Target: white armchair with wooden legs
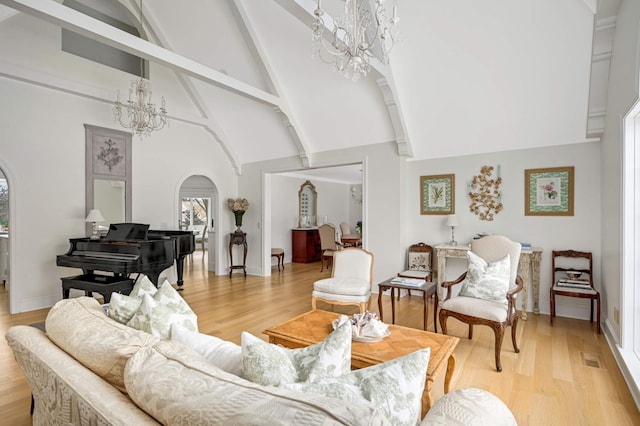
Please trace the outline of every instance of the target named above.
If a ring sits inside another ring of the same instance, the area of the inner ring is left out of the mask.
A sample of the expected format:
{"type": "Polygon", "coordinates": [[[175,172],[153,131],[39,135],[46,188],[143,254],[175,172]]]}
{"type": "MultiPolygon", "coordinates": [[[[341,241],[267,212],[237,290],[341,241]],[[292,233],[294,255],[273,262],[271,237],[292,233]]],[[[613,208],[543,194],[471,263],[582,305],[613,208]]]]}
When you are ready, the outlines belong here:
{"type": "Polygon", "coordinates": [[[335,252],[331,278],[323,279],[315,282],[312,294],[312,309],[316,311],[316,301],[320,300],[333,305],[358,305],[361,313],[369,309],[372,282],[373,254],[360,248],[348,248],[335,252]]]}
{"type": "Polygon", "coordinates": [[[469,256],[469,269],[454,281],[443,282],[442,286],[447,289],[447,296],[440,306],[439,319],[443,334],[447,334],[446,322],[448,317],[453,317],[469,325],[468,338],[473,338],[473,325],[487,325],[495,332],[495,365],[498,372],[502,371],[500,355],[505,328],[510,326],[514,351],[519,354],[516,338],[516,331],[518,320],[516,309],[516,297],[523,287],[523,282],[517,271],[522,245],[503,236],[491,235],[472,241],[469,256]],[[453,297],[452,286],[462,283],[459,295],[453,297]]]}

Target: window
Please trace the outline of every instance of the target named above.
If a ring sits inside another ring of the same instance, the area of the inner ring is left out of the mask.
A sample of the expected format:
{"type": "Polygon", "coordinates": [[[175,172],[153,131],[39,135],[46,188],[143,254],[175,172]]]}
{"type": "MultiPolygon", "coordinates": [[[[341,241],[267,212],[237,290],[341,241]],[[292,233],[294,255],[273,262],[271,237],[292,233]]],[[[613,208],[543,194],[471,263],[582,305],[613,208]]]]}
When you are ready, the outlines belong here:
{"type": "Polygon", "coordinates": [[[9,215],[9,210],[8,187],[7,182],[5,178],[0,178],[0,230],[4,230],[8,227],[9,215]]]}
{"type": "Polygon", "coordinates": [[[184,197],[182,200],[181,219],[180,223],[181,229],[194,229],[194,227],[203,227],[211,222],[211,198],[193,197],[184,197]]]}

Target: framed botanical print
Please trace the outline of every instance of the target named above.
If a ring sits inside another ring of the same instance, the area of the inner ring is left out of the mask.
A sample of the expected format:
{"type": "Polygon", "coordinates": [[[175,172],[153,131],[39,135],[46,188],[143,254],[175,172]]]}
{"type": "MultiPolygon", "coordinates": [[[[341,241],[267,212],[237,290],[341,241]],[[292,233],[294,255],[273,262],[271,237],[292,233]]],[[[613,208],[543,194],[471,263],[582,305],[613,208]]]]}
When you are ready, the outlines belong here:
{"type": "Polygon", "coordinates": [[[455,213],[455,174],[446,174],[442,175],[420,176],[421,205],[421,215],[446,215],[455,213]]]}
{"type": "Polygon", "coordinates": [[[573,192],[574,184],[574,166],[568,167],[545,168],[539,169],[529,169],[525,170],[525,216],[574,216],[573,192]]]}

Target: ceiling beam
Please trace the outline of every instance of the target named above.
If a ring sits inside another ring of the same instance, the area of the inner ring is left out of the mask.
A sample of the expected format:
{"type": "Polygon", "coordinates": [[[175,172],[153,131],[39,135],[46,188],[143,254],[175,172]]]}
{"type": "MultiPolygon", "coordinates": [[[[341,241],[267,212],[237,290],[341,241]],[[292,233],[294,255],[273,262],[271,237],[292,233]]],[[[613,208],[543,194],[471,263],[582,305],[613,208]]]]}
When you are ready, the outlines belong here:
{"type": "Polygon", "coordinates": [[[12,8],[118,49],[179,71],[196,78],[248,98],[273,107],[280,107],[280,99],[275,96],[173,52],[148,42],[51,0],[0,0],[0,3],[12,8]]]}
{"type": "MultiPolygon", "coordinates": [[[[406,122],[392,73],[391,67],[384,64],[375,58],[371,58],[371,63],[372,69],[380,75],[376,80],[384,99],[390,118],[395,137],[399,155],[409,157],[413,157],[413,151],[407,129],[406,122]]],[[[311,24],[315,17],[314,12],[317,7],[317,1],[311,0],[273,0],[277,3],[291,14],[310,28],[311,24]]],[[[334,20],[331,16],[326,13],[323,16],[323,21],[325,25],[325,36],[333,30],[334,20]]]]}
{"type": "Polygon", "coordinates": [[[255,26],[246,10],[245,6],[241,0],[235,0],[230,3],[235,6],[235,11],[238,14],[241,21],[239,26],[247,37],[250,47],[257,57],[256,60],[263,66],[263,71],[267,74],[265,77],[272,85],[281,102],[282,106],[273,108],[280,116],[283,123],[286,127],[297,150],[300,158],[304,167],[310,167],[310,149],[305,137],[302,134],[301,127],[293,111],[289,106],[285,95],[285,87],[280,80],[278,74],[274,70],[268,55],[255,31],[255,26]]]}
{"type": "MultiPolygon", "coordinates": [[[[182,73],[174,69],[173,71],[178,81],[187,95],[206,123],[201,125],[214,139],[220,146],[238,176],[241,174],[241,164],[229,139],[218,121],[214,119],[205,101],[191,80],[182,73]]],[[[146,29],[145,34],[152,37],[158,45],[172,51],[172,47],[158,25],[154,15],[144,4],[142,17],[143,15],[144,20],[143,25],[146,29]]],[[[134,0],[129,0],[129,9],[134,12],[134,16],[139,15],[140,7],[134,0]]]]}

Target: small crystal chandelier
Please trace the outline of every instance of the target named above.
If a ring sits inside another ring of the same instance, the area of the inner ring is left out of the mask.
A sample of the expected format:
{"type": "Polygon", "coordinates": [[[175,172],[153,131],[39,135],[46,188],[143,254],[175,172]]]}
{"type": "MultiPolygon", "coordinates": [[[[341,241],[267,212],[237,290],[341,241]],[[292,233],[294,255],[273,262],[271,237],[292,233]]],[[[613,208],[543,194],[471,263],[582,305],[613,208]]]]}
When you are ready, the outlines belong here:
{"type": "Polygon", "coordinates": [[[360,78],[366,76],[371,69],[370,60],[374,57],[379,57],[384,63],[388,63],[389,55],[398,37],[396,24],[400,21],[397,15],[397,8],[394,4],[392,17],[388,18],[384,0],[375,0],[375,14],[368,5],[374,2],[367,0],[344,0],[344,16],[335,19],[332,34],[327,42],[323,37],[325,26],[322,16],[326,13],[321,6],[321,0],[317,0],[317,7],[314,12],[315,19],[312,25],[314,52],[314,57],[319,57],[323,62],[331,64],[346,77],[356,81],[360,78]],[[323,57],[323,51],[329,55],[329,59],[323,57]]]}
{"type": "MultiPolygon", "coordinates": [[[[140,137],[147,136],[153,131],[162,129],[167,123],[167,114],[165,100],[163,96],[161,99],[161,105],[159,113],[155,105],[151,100],[152,95],[150,82],[144,80],[143,75],[143,59],[140,58],[141,75],[139,80],[133,80],[129,89],[129,98],[124,106],[120,101],[120,93],[118,91],[114,109],[114,114],[115,118],[124,128],[131,129],[131,133],[140,137]],[[126,116],[123,115],[123,107],[126,107],[126,116]]],[[[142,34],[143,17],[142,14],[142,0],[140,0],[140,34],[142,34]]]]}

